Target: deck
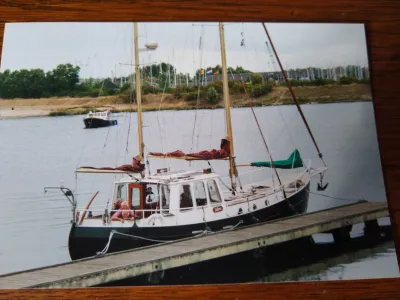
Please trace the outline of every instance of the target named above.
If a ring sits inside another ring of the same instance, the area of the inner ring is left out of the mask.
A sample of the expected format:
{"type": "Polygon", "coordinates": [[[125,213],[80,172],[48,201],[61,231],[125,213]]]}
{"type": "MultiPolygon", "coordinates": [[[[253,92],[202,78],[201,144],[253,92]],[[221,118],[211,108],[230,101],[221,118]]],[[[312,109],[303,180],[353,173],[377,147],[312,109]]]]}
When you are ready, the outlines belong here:
{"type": "Polygon", "coordinates": [[[370,222],[389,215],[387,202],[358,202],[358,203],[336,207],[325,210],[265,223],[257,224],[239,229],[205,235],[200,237],[187,239],[139,249],[109,254],[102,256],[41,268],[8,274],[0,276],[0,289],[43,288],[57,288],[88,287],[159,271],[182,266],[255,249],[261,246],[266,246],[313,235],[319,233],[329,232],[350,227],[355,224],[366,222],[370,222]]]}

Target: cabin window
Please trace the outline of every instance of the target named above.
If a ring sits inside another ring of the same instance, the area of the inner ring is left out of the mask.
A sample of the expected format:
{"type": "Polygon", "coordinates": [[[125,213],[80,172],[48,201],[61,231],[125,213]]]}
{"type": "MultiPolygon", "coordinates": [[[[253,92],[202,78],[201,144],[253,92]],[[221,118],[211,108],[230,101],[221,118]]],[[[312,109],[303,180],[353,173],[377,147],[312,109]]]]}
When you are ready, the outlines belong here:
{"type": "Polygon", "coordinates": [[[219,203],[222,202],[221,197],[219,193],[218,187],[215,180],[209,180],[207,183],[210,199],[211,204],[215,203],[219,203]]]}
{"type": "Polygon", "coordinates": [[[167,213],[169,212],[170,198],[170,191],[168,186],[166,185],[162,185],[161,188],[161,206],[160,206],[163,211],[163,212],[167,213]]]}
{"type": "Polygon", "coordinates": [[[199,207],[207,205],[207,200],[205,186],[203,182],[195,182],[194,185],[194,193],[197,206],[199,207]]]}
{"type": "Polygon", "coordinates": [[[132,204],[132,209],[140,209],[140,200],[141,192],[140,188],[136,187],[133,187],[132,189],[131,187],[132,204]]]}
{"type": "Polygon", "coordinates": [[[117,187],[117,189],[116,200],[121,199],[123,200],[121,201],[126,201],[127,199],[127,189],[125,184],[119,184],[117,187]]]}
{"type": "Polygon", "coordinates": [[[115,211],[119,210],[121,206],[121,203],[128,200],[127,192],[127,188],[125,184],[118,184],[116,187],[115,199],[114,200],[111,207],[111,214],[115,213],[115,211]]]}
{"type": "Polygon", "coordinates": [[[146,204],[151,204],[159,201],[159,196],[157,184],[155,184],[151,183],[153,184],[146,184],[145,196],[145,200],[146,204]]]}
{"type": "Polygon", "coordinates": [[[181,211],[190,210],[192,207],[193,209],[193,200],[191,192],[191,189],[189,184],[183,184],[185,185],[180,185],[180,207],[181,211]]]}

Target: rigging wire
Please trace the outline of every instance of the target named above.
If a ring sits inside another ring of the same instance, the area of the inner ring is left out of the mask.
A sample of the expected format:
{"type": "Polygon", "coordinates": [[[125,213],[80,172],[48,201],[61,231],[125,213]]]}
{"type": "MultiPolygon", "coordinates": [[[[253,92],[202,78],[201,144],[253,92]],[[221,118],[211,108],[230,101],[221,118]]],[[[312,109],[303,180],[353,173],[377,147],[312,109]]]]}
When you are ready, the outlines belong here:
{"type": "MultiPolygon", "coordinates": [[[[273,168],[276,174],[277,180],[278,178],[279,185],[282,185],[280,177],[276,169],[275,164],[273,160],[268,146],[264,136],[263,134],[259,123],[253,107],[252,98],[248,95],[245,83],[244,82],[242,75],[241,74],[242,83],[245,93],[248,98],[248,102],[249,104],[255,120],[261,136],[262,138],[271,162],[273,168]]],[[[285,193],[284,188],[283,191],[284,195],[285,193]]],[[[286,199],[286,194],[285,197],[286,199]]]]}
{"type": "Polygon", "coordinates": [[[268,31],[265,25],[265,23],[262,23],[264,29],[274,53],[286,82],[290,92],[293,98],[301,116],[312,139],[313,142],[318,152],[318,154],[325,167],[326,167],[326,165],[323,159],[323,156],[317,144],[305,117],[303,113],[299,103],[293,91],[290,83],[287,77],[287,75],[284,69],[283,68],[270,36],[268,31]]]}
{"type": "MultiPolygon", "coordinates": [[[[268,31],[265,25],[265,23],[262,23],[264,29],[274,53],[279,65],[283,76],[285,80],[294,101],[306,127],[315,146],[318,153],[318,155],[322,162],[325,168],[327,166],[326,165],[324,161],[323,156],[317,144],[305,117],[303,113],[300,105],[293,91],[290,83],[287,77],[287,75],[284,69],[283,68],[273,43],[271,39],[268,31]]],[[[326,190],[327,187],[329,183],[323,184],[323,179],[325,171],[321,173],[320,174],[320,181],[317,185],[317,190],[326,190]]]]}
{"type": "MultiPolygon", "coordinates": [[[[246,50],[247,48],[245,40],[245,34],[244,36],[245,31],[245,27],[243,22],[242,24],[242,28],[241,37],[242,38],[241,43],[241,47],[244,47],[245,49],[246,50]]],[[[256,59],[258,62],[259,58],[259,54],[257,50],[252,39],[250,39],[250,41],[252,45],[256,52],[256,59]]],[[[270,169],[269,169],[271,176],[273,186],[275,187],[275,181],[273,177],[273,172],[272,168],[270,169]]],[[[245,55],[246,60],[247,64],[249,63],[249,59],[248,56],[247,51],[245,51],[245,55]]],[[[250,86],[253,91],[253,87],[251,79],[250,81],[250,86]]],[[[243,84],[245,84],[243,79],[241,75],[242,83],[243,84]]],[[[270,163],[272,164],[272,162],[270,159],[270,163]]],[[[267,140],[267,143],[268,145],[269,143],[267,140]]],[[[234,79],[233,73],[232,76],[234,79]]],[[[268,141],[268,138],[266,137],[266,138],[268,141]]],[[[231,72],[232,74],[232,69],[231,72]]],[[[246,90],[245,91],[246,93],[246,90]]]]}
{"type": "MultiPolygon", "coordinates": [[[[132,102],[133,104],[133,94],[134,78],[134,74],[133,72],[129,73],[131,74],[130,93],[129,97],[130,109],[128,127],[127,139],[126,144],[126,155],[128,152],[129,142],[129,138],[130,132],[131,122],[133,107],[132,102]]],[[[131,58],[130,56],[131,60],[130,64],[132,65],[133,63],[133,55],[132,55],[134,50],[133,47],[133,43],[130,43],[131,50],[130,52],[131,58]]],[[[132,35],[130,36],[133,36],[133,25],[131,29],[132,31],[132,35]]],[[[137,88],[139,88],[135,86],[135,90],[137,88]]],[[[136,77],[136,72],[135,75],[136,77]]]]}
{"type": "Polygon", "coordinates": [[[212,146],[212,135],[213,131],[214,115],[214,110],[211,110],[211,117],[210,128],[209,143],[209,147],[211,150],[212,146]]]}
{"type": "MultiPolygon", "coordinates": [[[[274,170],[280,186],[281,185],[282,185],[280,177],[277,170],[276,169],[275,164],[272,158],[272,156],[265,138],[258,120],[254,110],[253,104],[252,97],[250,97],[247,91],[246,85],[243,78],[242,74],[240,74],[240,76],[242,83],[243,88],[245,92],[245,94],[248,100],[249,105],[255,121],[260,134],[262,138],[268,154],[270,159],[270,161],[274,170]]],[[[283,188],[284,197],[286,198],[286,194],[283,188]]],[[[243,31],[241,34],[243,38],[243,31]]]]}
{"type": "MultiPolygon", "coordinates": [[[[163,147],[163,141],[162,135],[163,131],[163,127],[161,127],[160,118],[160,114],[164,98],[165,98],[165,94],[167,87],[167,80],[164,80],[164,86],[162,90],[159,106],[156,112],[157,120],[159,131],[160,138],[159,140],[161,144],[161,148],[162,152],[164,152],[163,147]]],[[[164,167],[169,163],[166,158],[163,159],[164,165],[164,167]]],[[[164,128],[164,133],[166,141],[167,141],[167,130],[165,130],[165,125],[164,128]]],[[[168,75],[168,86],[170,83],[170,79],[168,75]]],[[[169,58],[168,60],[168,64],[167,66],[169,72],[169,58]]],[[[162,71],[162,67],[161,65],[161,69],[162,71]]],[[[161,118],[163,118],[162,116],[161,114],[161,118]]]]}
{"type": "MultiPolygon", "coordinates": [[[[200,94],[198,91],[198,98],[196,108],[196,114],[199,113],[199,120],[198,122],[200,125],[196,127],[198,128],[196,136],[196,142],[194,148],[195,149],[199,149],[199,142],[203,127],[204,126],[202,126],[205,113],[205,110],[199,110],[200,100],[200,94]]],[[[203,61],[204,53],[204,49],[205,39],[203,41],[203,47],[201,51],[202,62],[201,65],[205,65],[205,61],[203,61]]],[[[193,161],[194,165],[196,165],[197,161],[193,161]]],[[[204,76],[205,84],[207,79],[206,77],[205,77],[204,76]]],[[[204,31],[203,36],[205,37],[205,28],[204,31]]],[[[199,90],[201,90],[200,87],[199,85],[199,90]]],[[[211,134],[211,139],[212,137],[212,132],[211,134]]],[[[205,72],[206,72],[205,68],[204,71],[205,72]]]]}
{"type": "MultiPolygon", "coordinates": [[[[118,137],[123,132],[126,127],[128,116],[130,121],[130,113],[126,111],[123,115],[123,126],[118,126],[117,132],[116,151],[117,153],[116,160],[115,164],[117,165],[119,153],[118,149],[122,148],[119,143],[123,143],[123,139],[119,140],[118,137]]],[[[132,52],[132,47],[131,38],[132,34],[129,34],[129,40],[127,34],[131,29],[131,25],[129,23],[125,26],[127,26],[126,30],[124,31],[123,42],[123,47],[124,49],[128,49],[129,53],[129,57],[131,58],[132,52]]],[[[124,80],[124,84],[128,84],[129,88],[131,88],[132,84],[129,80],[131,76],[129,71],[127,76],[123,76],[124,80]],[[126,80],[127,78],[128,82],[126,80]]],[[[124,161],[126,158],[126,154],[122,156],[124,161]]],[[[121,54],[121,56],[126,56],[123,54],[121,54]]],[[[131,93],[129,89],[128,91],[130,93],[131,93]]],[[[120,63],[121,67],[122,63],[120,63]]],[[[122,78],[121,76],[121,80],[122,82],[122,78]]],[[[128,124],[129,126],[129,121],[128,124]]]]}
{"type": "MultiPolygon", "coordinates": [[[[109,126],[107,130],[107,131],[103,147],[101,151],[101,155],[104,155],[104,152],[107,145],[108,140],[111,130],[111,126],[109,126]]],[[[117,127],[117,132],[116,137],[117,141],[116,145],[118,145],[118,134],[121,133],[122,130],[123,132],[123,128],[120,130],[117,127]]],[[[111,187],[109,187],[108,195],[108,200],[107,204],[109,204],[111,192],[111,187]]],[[[103,90],[104,86],[104,82],[103,80],[102,85],[99,93],[99,97],[100,96],[103,90]]],[[[118,44],[117,43],[117,39],[119,38],[119,33],[118,31],[114,45],[118,44]]],[[[127,146],[126,152],[128,152],[128,145],[129,135],[129,131],[128,129],[127,146]]],[[[116,163],[117,165],[118,157],[118,151],[117,149],[116,151],[116,163]]],[[[93,179],[92,184],[92,188],[93,188],[96,182],[96,179],[93,179]]],[[[114,179],[115,179],[117,175],[113,175],[114,179]]],[[[124,39],[126,36],[126,32],[124,35],[124,39]]],[[[126,114],[124,118],[126,121],[126,114]]],[[[132,44],[130,42],[130,44],[132,48],[132,44]]],[[[116,147],[116,149],[120,148],[118,147],[116,147]]],[[[124,127],[125,126],[125,121],[124,123],[124,127]]],[[[129,125],[130,127],[130,123],[129,121],[129,125]]],[[[129,52],[132,53],[132,51],[129,52]]]]}
{"type": "MultiPolygon", "coordinates": [[[[278,98],[274,104],[275,105],[277,105],[277,109],[280,116],[284,124],[285,128],[281,130],[283,130],[286,129],[288,133],[292,143],[295,148],[297,148],[293,137],[289,129],[286,121],[281,111],[281,109],[279,103],[278,104],[279,100],[278,98]]],[[[273,55],[270,50],[269,53],[270,58],[271,56],[272,62],[272,66],[275,62],[273,61],[274,59],[273,55]]],[[[256,48],[255,47],[257,60],[258,60],[259,54],[256,48]]],[[[242,37],[244,41],[244,36],[243,31],[244,33],[244,29],[243,27],[242,36],[242,37]]],[[[250,40],[253,46],[254,48],[254,45],[253,40],[250,40]]],[[[267,47],[269,51],[270,49],[267,43],[267,47]]],[[[245,44],[241,46],[244,46],[246,49],[246,44],[244,43],[245,44]]],[[[251,81],[250,80],[250,85],[253,86],[251,81]]],[[[246,61],[247,59],[247,52],[246,54],[246,61]]],[[[268,66],[270,63],[271,62],[268,62],[268,66]]],[[[296,113],[297,117],[299,116],[296,113]]],[[[272,174],[272,169],[271,172],[272,174]]]]}
{"type": "MultiPolygon", "coordinates": [[[[198,109],[200,101],[200,83],[199,81],[198,88],[197,98],[194,120],[192,134],[192,139],[190,151],[191,152],[193,151],[194,143],[195,132],[197,119],[198,109]]],[[[202,68],[203,60],[203,56],[204,42],[205,36],[204,32],[205,32],[204,26],[202,26],[201,31],[201,33],[199,41],[199,49],[200,71],[202,68]]]]}
{"type": "MultiPolygon", "coordinates": [[[[104,154],[105,149],[107,145],[108,138],[111,130],[111,126],[109,126],[106,134],[103,146],[101,149],[100,153],[100,157],[102,157],[104,154]]],[[[83,153],[86,146],[86,143],[84,143],[80,154],[78,158],[78,161],[76,165],[76,168],[78,168],[80,159],[81,159],[83,153]]],[[[99,90],[98,97],[101,97],[103,90],[105,81],[104,79],[99,90]]],[[[113,41],[114,48],[116,47],[120,32],[117,32],[117,34],[114,38],[114,43],[113,41]]],[[[93,178],[92,180],[92,184],[93,186],[96,182],[96,178],[93,178]]],[[[96,108],[93,109],[96,110],[96,108]]],[[[101,66],[101,61],[100,64],[101,66]]]]}
{"type": "MultiPolygon", "coordinates": [[[[277,102],[280,100],[277,100],[276,103],[277,109],[280,116],[289,135],[289,136],[294,148],[297,148],[294,137],[293,136],[290,131],[286,121],[281,111],[280,105],[277,102]]],[[[270,48],[267,43],[267,47],[269,55],[270,56],[272,61],[273,61],[273,65],[275,62],[272,60],[274,60],[273,53],[272,53],[270,48]]],[[[275,65],[275,71],[276,69],[276,63],[275,65]]],[[[297,113],[296,116],[298,117],[297,113]]]]}

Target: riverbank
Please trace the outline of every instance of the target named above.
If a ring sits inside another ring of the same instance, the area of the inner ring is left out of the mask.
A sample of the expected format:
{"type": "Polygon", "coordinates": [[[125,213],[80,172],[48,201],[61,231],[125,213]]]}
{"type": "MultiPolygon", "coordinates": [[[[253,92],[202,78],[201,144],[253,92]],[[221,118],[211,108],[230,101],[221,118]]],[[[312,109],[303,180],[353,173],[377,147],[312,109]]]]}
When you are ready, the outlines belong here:
{"type": "MultiPolygon", "coordinates": [[[[51,116],[84,114],[93,109],[101,110],[106,109],[110,109],[114,112],[136,111],[136,106],[134,103],[130,104],[121,95],[92,98],[72,98],[68,97],[58,98],[26,99],[11,99],[13,100],[0,99],[0,118],[18,118],[40,116],[51,116]]],[[[351,84],[349,85],[302,86],[293,88],[294,93],[301,104],[314,103],[328,103],[362,101],[372,101],[371,87],[367,84],[351,84]]],[[[143,111],[170,110],[211,109],[220,108],[224,107],[222,97],[219,103],[214,105],[209,104],[205,101],[200,101],[198,105],[196,100],[189,101],[182,98],[176,98],[173,94],[157,95],[143,95],[143,111]]],[[[252,99],[252,106],[264,106],[293,104],[293,100],[287,87],[274,87],[271,93],[265,96],[252,99]]],[[[249,106],[249,102],[248,97],[244,94],[235,94],[230,96],[232,107],[245,107],[249,106]]]]}

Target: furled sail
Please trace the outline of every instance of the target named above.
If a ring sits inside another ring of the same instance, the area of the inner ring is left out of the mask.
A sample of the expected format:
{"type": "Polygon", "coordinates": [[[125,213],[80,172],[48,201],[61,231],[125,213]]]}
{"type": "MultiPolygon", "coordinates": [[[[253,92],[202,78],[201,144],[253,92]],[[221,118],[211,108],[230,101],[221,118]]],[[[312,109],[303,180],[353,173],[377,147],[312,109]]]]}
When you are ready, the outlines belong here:
{"type": "Polygon", "coordinates": [[[224,160],[229,158],[230,152],[230,144],[229,137],[226,137],[221,140],[220,150],[215,149],[209,150],[204,150],[199,152],[191,153],[185,153],[181,150],[177,150],[172,152],[163,153],[157,152],[150,152],[148,156],[152,158],[170,158],[174,159],[193,160],[219,160],[223,159],[224,160]]]}
{"type": "MultiPolygon", "coordinates": [[[[299,152],[296,148],[289,157],[288,159],[284,160],[279,160],[273,161],[274,167],[277,168],[282,169],[286,169],[299,168],[304,166],[304,165],[299,152]]],[[[271,161],[258,161],[256,162],[251,162],[250,164],[246,164],[246,166],[263,167],[272,167],[272,165],[271,161]]]]}
{"type": "Polygon", "coordinates": [[[85,173],[140,173],[145,170],[145,165],[141,163],[140,162],[140,156],[135,156],[132,161],[132,164],[127,164],[119,166],[115,168],[107,167],[97,167],[99,168],[89,166],[85,166],[78,168],[76,172],[85,173]]]}

